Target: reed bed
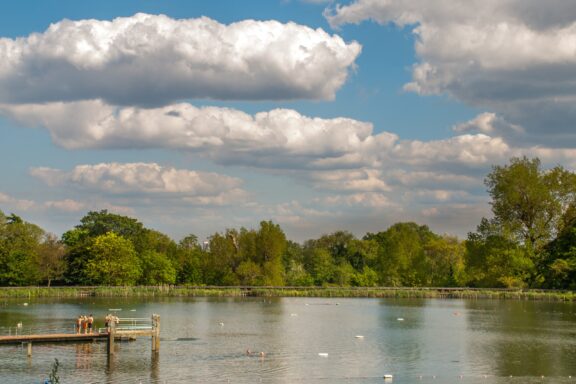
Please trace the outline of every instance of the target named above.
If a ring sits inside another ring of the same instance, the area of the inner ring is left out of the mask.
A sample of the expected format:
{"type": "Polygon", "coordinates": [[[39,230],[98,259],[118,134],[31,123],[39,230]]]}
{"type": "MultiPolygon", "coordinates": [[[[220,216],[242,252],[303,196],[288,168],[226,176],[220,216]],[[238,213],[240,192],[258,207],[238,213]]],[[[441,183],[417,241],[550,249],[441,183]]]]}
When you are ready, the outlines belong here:
{"type": "Polygon", "coordinates": [[[0,298],[46,298],[51,297],[60,298],[97,297],[242,297],[246,296],[257,297],[318,297],[327,298],[331,297],[348,298],[430,298],[463,299],[494,299],[517,300],[571,301],[576,301],[575,291],[532,290],[516,289],[484,289],[462,288],[429,288],[365,287],[352,288],[340,287],[228,287],[206,286],[181,286],[161,285],[159,286],[117,286],[75,287],[0,287],[0,298]]]}

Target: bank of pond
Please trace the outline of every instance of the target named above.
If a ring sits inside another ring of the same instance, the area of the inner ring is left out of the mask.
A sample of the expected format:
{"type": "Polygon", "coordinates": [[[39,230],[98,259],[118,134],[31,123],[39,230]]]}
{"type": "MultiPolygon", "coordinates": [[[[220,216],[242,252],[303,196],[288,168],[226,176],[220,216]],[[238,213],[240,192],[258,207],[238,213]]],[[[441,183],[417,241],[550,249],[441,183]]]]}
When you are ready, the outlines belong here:
{"type": "Polygon", "coordinates": [[[158,286],[101,286],[63,287],[0,287],[0,298],[28,298],[51,297],[59,298],[76,297],[245,297],[322,297],[377,298],[424,298],[489,299],[532,300],[557,301],[576,301],[575,291],[561,290],[507,289],[496,288],[492,289],[440,287],[417,288],[401,287],[264,287],[238,286],[227,287],[217,286],[186,286],[160,285],[158,286]]]}

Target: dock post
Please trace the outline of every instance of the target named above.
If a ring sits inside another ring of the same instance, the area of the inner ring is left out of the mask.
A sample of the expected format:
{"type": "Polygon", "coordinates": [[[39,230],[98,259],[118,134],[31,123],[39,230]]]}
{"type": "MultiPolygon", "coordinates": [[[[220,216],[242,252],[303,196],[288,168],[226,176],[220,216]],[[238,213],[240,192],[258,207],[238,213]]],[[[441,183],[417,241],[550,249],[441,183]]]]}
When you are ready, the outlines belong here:
{"type": "Polygon", "coordinates": [[[32,356],[32,342],[28,342],[27,345],[27,356],[30,357],[32,356]]]}
{"type": "Polygon", "coordinates": [[[152,351],[155,352],[159,352],[160,346],[160,315],[156,314],[152,314],[152,326],[153,330],[152,337],[152,351]]]}
{"type": "Polygon", "coordinates": [[[110,322],[109,320],[108,336],[107,349],[107,353],[109,357],[114,354],[114,345],[116,329],[116,323],[113,318],[110,322]]]}

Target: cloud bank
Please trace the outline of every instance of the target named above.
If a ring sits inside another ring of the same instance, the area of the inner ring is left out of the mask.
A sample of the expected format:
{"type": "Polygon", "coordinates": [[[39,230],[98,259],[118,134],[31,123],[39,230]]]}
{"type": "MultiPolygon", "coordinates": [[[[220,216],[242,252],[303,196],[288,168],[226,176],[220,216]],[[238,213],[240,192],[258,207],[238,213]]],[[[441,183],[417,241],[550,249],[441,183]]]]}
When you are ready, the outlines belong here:
{"type": "Polygon", "coordinates": [[[333,27],[370,19],[382,24],[392,23],[412,30],[416,38],[415,47],[419,62],[413,66],[411,82],[405,85],[406,90],[422,94],[447,94],[472,106],[479,106],[495,112],[510,123],[498,134],[531,143],[545,142],[550,145],[559,146],[576,143],[573,123],[576,119],[576,44],[576,3],[559,0],[546,1],[528,0],[356,0],[350,4],[329,10],[325,14],[333,27]],[[509,129],[510,125],[522,128],[526,130],[509,129]]]}
{"type": "MultiPolygon", "coordinates": [[[[165,167],[155,163],[101,163],[93,165],[79,165],[68,171],[45,167],[37,167],[30,170],[31,175],[41,180],[51,187],[71,188],[85,192],[111,196],[126,195],[141,197],[152,195],[157,197],[182,199],[190,203],[213,205],[221,205],[244,200],[248,195],[241,187],[243,182],[237,178],[209,172],[201,172],[165,167]]],[[[57,202],[50,205],[56,208],[73,210],[77,207],[72,200],[57,202]]]]}
{"type": "Polygon", "coordinates": [[[338,35],[330,35],[321,29],[314,29],[293,23],[247,20],[225,25],[206,17],[180,20],[161,15],[138,14],[133,16],[117,18],[111,21],[91,20],[64,20],[51,25],[46,31],[15,39],[0,38],[0,103],[41,103],[45,102],[102,99],[112,104],[157,106],[185,98],[235,99],[240,100],[333,99],[337,90],[342,87],[362,47],[356,42],[346,43],[338,35]]]}

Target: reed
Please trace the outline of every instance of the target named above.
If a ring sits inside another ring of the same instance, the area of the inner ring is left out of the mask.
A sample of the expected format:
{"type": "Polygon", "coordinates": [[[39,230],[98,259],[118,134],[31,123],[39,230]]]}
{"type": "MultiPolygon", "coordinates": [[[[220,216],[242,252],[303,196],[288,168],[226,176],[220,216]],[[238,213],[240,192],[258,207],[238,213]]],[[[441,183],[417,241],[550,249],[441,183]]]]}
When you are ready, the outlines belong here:
{"type": "Polygon", "coordinates": [[[332,297],[347,298],[420,298],[475,299],[530,300],[559,301],[576,301],[576,294],[572,291],[532,290],[512,289],[483,289],[461,288],[407,288],[385,287],[251,287],[182,286],[174,286],[163,285],[159,286],[118,286],[72,287],[0,287],[0,298],[43,298],[47,297],[62,298],[97,297],[242,297],[246,296],[261,297],[315,297],[328,298],[332,297]]]}

